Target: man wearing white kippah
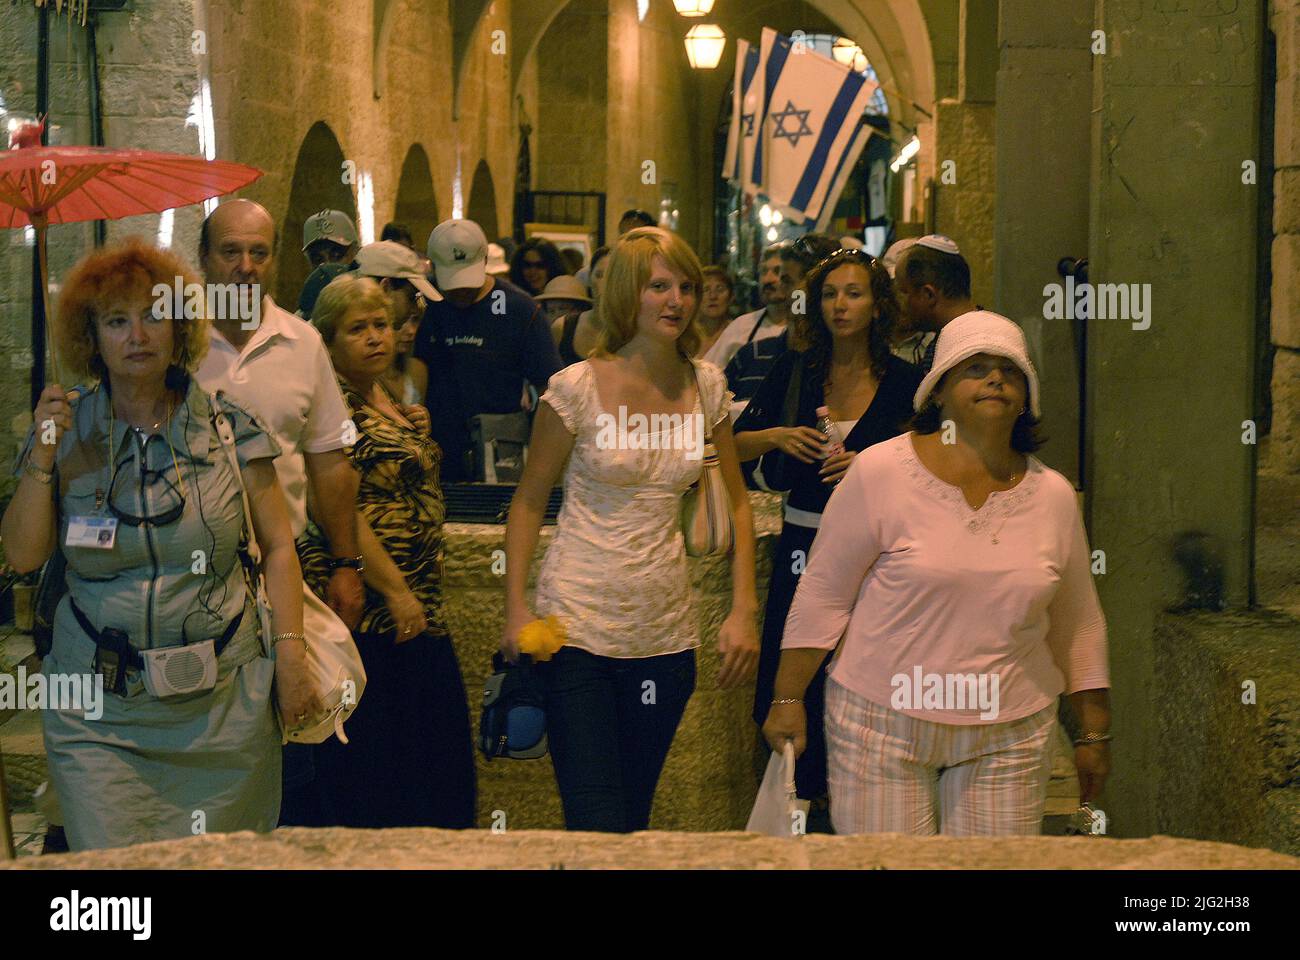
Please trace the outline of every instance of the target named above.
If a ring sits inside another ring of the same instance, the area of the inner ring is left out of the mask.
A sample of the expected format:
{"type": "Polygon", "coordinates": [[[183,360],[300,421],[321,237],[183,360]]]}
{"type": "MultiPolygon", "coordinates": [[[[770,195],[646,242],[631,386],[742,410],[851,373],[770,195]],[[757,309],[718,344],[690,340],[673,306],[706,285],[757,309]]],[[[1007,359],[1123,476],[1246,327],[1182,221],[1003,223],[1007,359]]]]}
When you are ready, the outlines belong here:
{"type": "MultiPolygon", "coordinates": [[[[904,314],[913,330],[937,333],[951,320],[978,308],[971,298],[971,275],[969,266],[952,240],[945,236],[934,234],[919,238],[902,252],[894,274],[895,290],[904,314]]],[[[923,371],[928,371],[933,364],[936,339],[932,339],[919,363],[923,371]]]]}

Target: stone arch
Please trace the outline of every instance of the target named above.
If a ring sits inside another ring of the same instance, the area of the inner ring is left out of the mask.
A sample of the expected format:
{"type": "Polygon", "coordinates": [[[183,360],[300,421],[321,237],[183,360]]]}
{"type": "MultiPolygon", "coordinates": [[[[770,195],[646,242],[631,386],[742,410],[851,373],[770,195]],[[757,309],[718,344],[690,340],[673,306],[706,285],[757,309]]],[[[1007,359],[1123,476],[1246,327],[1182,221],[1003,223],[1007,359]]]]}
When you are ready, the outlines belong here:
{"type": "Polygon", "coordinates": [[[439,221],[439,216],[428,155],[420,144],[413,144],[408,150],[400,172],[393,220],[403,224],[409,229],[418,251],[423,251],[429,235],[439,221]]]}
{"type": "Polygon", "coordinates": [[[308,217],[319,210],[329,208],[344,211],[356,222],[357,214],[353,185],[344,182],[344,152],[331,128],[323,121],[317,121],[307,132],[298,151],[294,166],[287,210],[282,223],[279,248],[277,252],[277,278],[275,296],[278,303],[290,310],[295,308],[303,284],[309,272],[309,264],[301,251],[303,224],[308,217]]]}
{"type": "Polygon", "coordinates": [[[492,175],[486,160],[482,158],[475,169],[468,196],[466,218],[478,222],[490,240],[500,236],[497,203],[492,175]]]}

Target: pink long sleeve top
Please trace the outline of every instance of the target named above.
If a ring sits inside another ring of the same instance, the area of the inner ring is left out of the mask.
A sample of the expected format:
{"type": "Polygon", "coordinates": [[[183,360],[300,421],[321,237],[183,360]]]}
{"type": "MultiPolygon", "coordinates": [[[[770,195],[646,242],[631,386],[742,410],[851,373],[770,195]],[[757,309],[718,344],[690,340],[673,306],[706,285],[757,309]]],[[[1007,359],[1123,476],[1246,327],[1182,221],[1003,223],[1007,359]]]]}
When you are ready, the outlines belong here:
{"type": "Polygon", "coordinates": [[[1063,476],[1029,455],[1025,477],[1011,490],[994,492],[979,510],[971,509],[959,488],[938,479],[918,460],[910,432],[860,452],[829,501],[785,625],[782,649],[841,647],[831,667],[831,679],[872,702],[921,719],[950,724],[1009,722],[1034,714],[1064,692],[1109,687],[1105,623],[1090,571],[1090,554],[1073,487],[1063,476]],[[971,677],[981,678],[996,704],[974,701],[971,677]]]}

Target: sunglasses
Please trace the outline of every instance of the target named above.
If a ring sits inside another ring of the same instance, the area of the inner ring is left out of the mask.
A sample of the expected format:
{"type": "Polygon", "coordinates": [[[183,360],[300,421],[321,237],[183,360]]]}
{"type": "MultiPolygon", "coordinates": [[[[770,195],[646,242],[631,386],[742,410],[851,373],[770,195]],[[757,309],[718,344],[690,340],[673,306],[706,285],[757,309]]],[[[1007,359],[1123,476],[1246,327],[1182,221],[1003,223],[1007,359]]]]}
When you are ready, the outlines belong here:
{"type": "Polygon", "coordinates": [[[167,526],[177,521],[184,512],[186,501],[185,497],[166,475],[166,470],[141,470],[141,482],[151,487],[160,481],[166,484],[167,489],[165,493],[175,497],[176,503],[161,513],[151,516],[139,517],[119,509],[114,503],[114,493],[120,471],[129,461],[124,461],[115,468],[109,487],[107,505],[111,514],[126,526],[135,527],[146,525],[156,527],[167,526]]]}

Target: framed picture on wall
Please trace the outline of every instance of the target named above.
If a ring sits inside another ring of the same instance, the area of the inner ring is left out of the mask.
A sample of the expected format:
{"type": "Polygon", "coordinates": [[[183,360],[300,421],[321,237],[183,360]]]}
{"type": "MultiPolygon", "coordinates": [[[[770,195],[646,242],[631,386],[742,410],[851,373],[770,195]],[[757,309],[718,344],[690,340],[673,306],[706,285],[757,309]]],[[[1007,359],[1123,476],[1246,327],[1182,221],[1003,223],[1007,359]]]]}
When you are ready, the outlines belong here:
{"type": "Polygon", "coordinates": [[[526,223],[525,228],[525,236],[529,239],[536,237],[548,240],[561,250],[572,249],[581,254],[584,268],[590,263],[591,255],[595,248],[596,229],[579,224],[526,223]]]}

